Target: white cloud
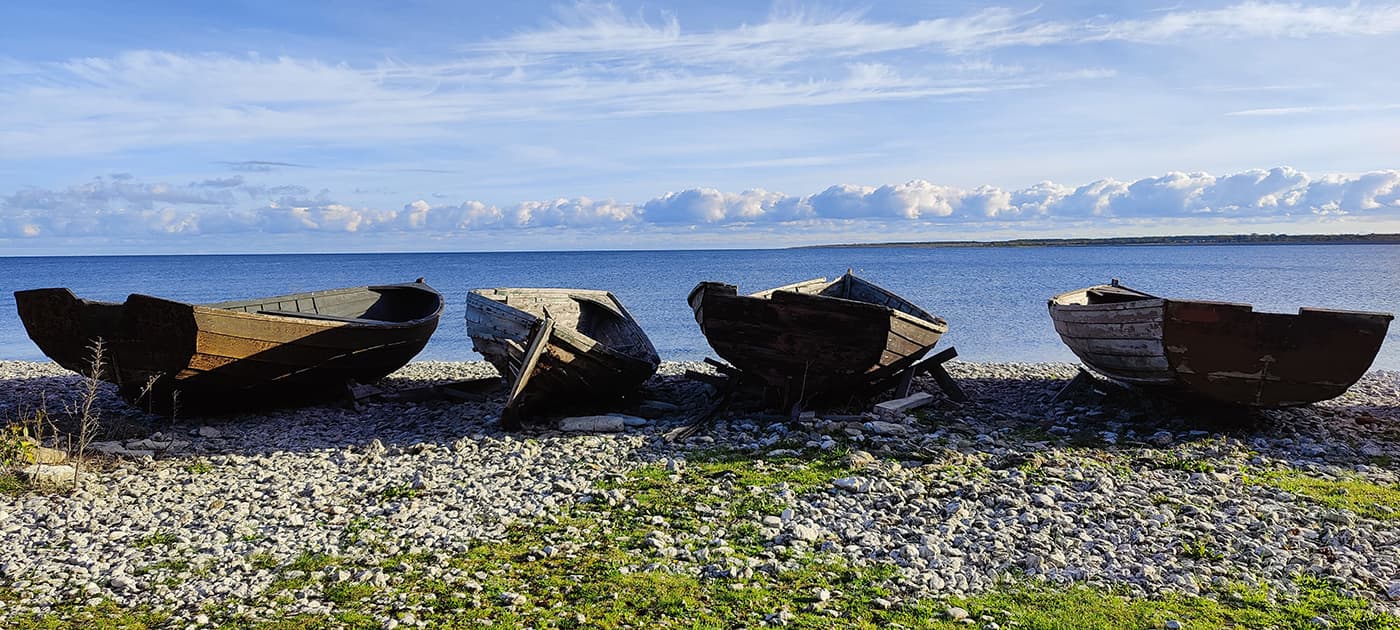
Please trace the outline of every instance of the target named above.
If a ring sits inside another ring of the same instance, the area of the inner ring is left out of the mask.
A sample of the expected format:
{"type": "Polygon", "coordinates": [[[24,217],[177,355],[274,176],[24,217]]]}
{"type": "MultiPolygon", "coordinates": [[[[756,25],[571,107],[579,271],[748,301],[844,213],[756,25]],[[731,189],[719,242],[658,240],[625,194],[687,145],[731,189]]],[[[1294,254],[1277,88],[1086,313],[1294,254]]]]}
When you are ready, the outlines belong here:
{"type": "Polygon", "coordinates": [[[976,223],[1023,224],[1069,223],[1089,219],[1132,220],[1179,219],[1218,220],[1247,218],[1288,220],[1299,217],[1344,215],[1400,217],[1400,169],[1313,177],[1286,166],[1217,176],[1201,172],[1173,172],[1129,182],[1105,178],[1076,188],[1046,181],[1015,191],[987,185],[968,190],[920,180],[877,186],[838,184],[807,196],[755,189],[733,194],[710,188],[695,188],[666,193],[640,204],[582,197],[522,202],[504,207],[473,200],[439,206],[420,199],[389,209],[357,207],[335,200],[329,190],[311,195],[303,186],[267,187],[229,179],[204,180],[181,185],[141,182],[129,177],[107,177],[59,190],[30,188],[0,199],[0,239],[142,235],[174,238],[197,234],[416,233],[440,236],[484,231],[528,231],[546,228],[579,229],[705,229],[785,226],[794,232],[854,222],[888,225],[929,226],[976,223]],[[269,190],[282,194],[269,199],[269,190]]]}

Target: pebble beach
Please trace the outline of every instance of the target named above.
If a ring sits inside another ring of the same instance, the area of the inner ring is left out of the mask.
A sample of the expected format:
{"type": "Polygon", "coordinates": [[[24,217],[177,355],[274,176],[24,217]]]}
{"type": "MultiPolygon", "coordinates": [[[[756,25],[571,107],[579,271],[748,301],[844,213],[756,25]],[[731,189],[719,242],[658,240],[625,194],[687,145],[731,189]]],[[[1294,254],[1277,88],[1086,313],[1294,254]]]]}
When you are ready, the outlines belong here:
{"type": "MultiPolygon", "coordinates": [[[[410,574],[448,585],[467,602],[484,598],[528,609],[539,594],[491,591],[489,576],[446,560],[511,542],[521,527],[556,525],[518,559],[524,563],[588,552],[558,524],[581,509],[603,524],[641,521],[645,533],[619,547],[623,573],[665,573],[743,584],[757,574],[780,574],[814,561],[884,569],[880,607],[975,593],[1018,582],[1112,588],[1128,597],[1197,596],[1242,583],[1287,598],[1303,575],[1319,578],[1384,614],[1400,615],[1400,514],[1364,494],[1318,498],[1305,490],[1313,481],[1351,488],[1400,489],[1400,372],[1373,371],[1341,398],[1306,407],[1258,412],[1187,406],[1123,391],[1103,381],[1054,399],[1079,368],[1069,363],[953,363],[947,366],[971,400],[949,401],[931,381],[915,384],[935,397],[931,404],[903,414],[875,415],[865,406],[788,418],[737,407],[683,441],[664,437],[702,411],[713,391],[682,374],[703,364],[667,361],[636,401],[596,412],[623,414],[618,432],[570,432],[553,425],[506,433],[499,425],[500,395],[476,401],[369,401],[213,417],[161,419],[130,409],[105,387],[95,403],[105,428],[89,448],[94,454],[75,491],[0,494],[0,592],[10,593],[0,619],[49,614],[63,606],[99,604],[162,610],[183,627],[336,612],[341,585],[364,585],[383,593],[373,623],[388,627],[424,625],[416,602],[393,589],[410,574]],[[654,508],[629,479],[645,478],[663,488],[716,454],[790,472],[805,460],[827,462],[794,481],[748,485],[730,475],[704,476],[694,524],[654,508]],[[427,558],[410,572],[384,558],[427,558]]],[[[10,420],[42,405],[54,413],[70,404],[82,380],[50,363],[0,361],[0,416],[10,420]]],[[[417,362],[393,374],[381,386],[389,390],[495,374],[486,363],[417,362]]],[[[770,611],[756,625],[784,625],[783,611],[770,611]]],[[[813,606],[842,594],[819,589],[813,606]]]]}

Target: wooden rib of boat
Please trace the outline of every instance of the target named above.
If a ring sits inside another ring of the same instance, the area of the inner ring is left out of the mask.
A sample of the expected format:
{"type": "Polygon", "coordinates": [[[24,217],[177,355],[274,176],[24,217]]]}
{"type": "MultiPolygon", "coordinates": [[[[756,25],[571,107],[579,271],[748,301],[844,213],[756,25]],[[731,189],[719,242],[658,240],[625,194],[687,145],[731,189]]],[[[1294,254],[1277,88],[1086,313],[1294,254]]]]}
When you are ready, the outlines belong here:
{"type": "Polygon", "coordinates": [[[821,277],[744,296],[732,285],[714,282],[700,282],[687,297],[708,344],[724,359],[746,374],[756,376],[778,393],[784,405],[844,394],[867,394],[889,383],[894,376],[923,357],[947,330],[947,323],[900,297],[849,272],[832,282],[821,277]]]}
{"type": "Polygon", "coordinates": [[[29,335],[39,348],[63,367],[86,375],[92,372],[92,345],[101,339],[104,353],[99,377],[117,385],[122,396],[135,405],[167,414],[177,408],[211,410],[219,408],[272,404],[311,397],[329,391],[342,391],[346,381],[371,382],[401,367],[422,349],[435,329],[444,305],[440,294],[420,280],[413,283],[348,288],[198,305],[132,293],[123,304],[80,299],[64,287],[15,292],[19,314],[29,335]]]}
{"type": "Polygon", "coordinates": [[[660,359],[646,334],[614,295],[606,291],[558,288],[497,288],[471,290],[466,297],[466,328],[476,350],[495,366],[511,387],[501,420],[513,429],[542,410],[581,400],[603,400],[628,394],[655,373],[660,359]]]}
{"type": "Polygon", "coordinates": [[[1047,305],[1061,339],[1090,368],[1115,380],[1134,385],[1171,389],[1196,397],[1226,403],[1259,407],[1280,407],[1307,404],[1339,396],[1365,373],[1377,354],[1393,315],[1382,313],[1300,308],[1297,314],[1255,312],[1249,304],[1165,299],[1122,286],[1115,279],[1112,284],[1095,286],[1054,296],[1047,305]]]}

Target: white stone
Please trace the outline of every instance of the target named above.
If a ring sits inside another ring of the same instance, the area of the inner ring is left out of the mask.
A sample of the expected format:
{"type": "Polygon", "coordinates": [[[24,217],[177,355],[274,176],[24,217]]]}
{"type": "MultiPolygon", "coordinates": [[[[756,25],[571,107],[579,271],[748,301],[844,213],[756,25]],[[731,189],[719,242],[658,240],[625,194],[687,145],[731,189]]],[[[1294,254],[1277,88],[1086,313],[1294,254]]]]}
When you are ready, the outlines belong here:
{"type": "Polygon", "coordinates": [[[864,493],[870,490],[872,483],[869,479],[858,477],[843,477],[833,480],[833,484],[836,488],[855,493],[864,493]]]}
{"type": "Polygon", "coordinates": [[[893,436],[902,436],[909,434],[909,429],[904,425],[890,422],[880,421],[872,421],[864,424],[866,430],[878,435],[893,436]]]}
{"type": "Polygon", "coordinates": [[[951,619],[957,621],[965,619],[969,617],[969,612],[960,607],[950,607],[945,610],[945,615],[951,619]]]}
{"type": "Polygon", "coordinates": [[[792,536],[796,539],[808,542],[814,542],[821,538],[821,530],[816,527],[805,525],[797,525],[792,528],[792,536]]]}

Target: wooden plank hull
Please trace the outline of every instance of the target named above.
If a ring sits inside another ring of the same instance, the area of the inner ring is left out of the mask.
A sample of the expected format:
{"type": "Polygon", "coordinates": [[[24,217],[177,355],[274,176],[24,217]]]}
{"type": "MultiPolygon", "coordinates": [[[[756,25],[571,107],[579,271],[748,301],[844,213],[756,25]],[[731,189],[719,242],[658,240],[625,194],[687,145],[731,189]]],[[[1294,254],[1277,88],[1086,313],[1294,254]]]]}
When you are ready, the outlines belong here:
{"type": "Polygon", "coordinates": [[[732,285],[702,281],[687,298],[705,337],[716,353],[739,369],[782,391],[785,403],[868,391],[885,383],[929,352],[947,329],[947,323],[878,286],[848,274],[833,282],[814,280],[744,296],[732,285]]]}
{"type": "Polygon", "coordinates": [[[1267,408],[1301,405],[1337,397],[1366,373],[1378,351],[1392,317],[1388,314],[1302,308],[1297,314],[1259,313],[1246,304],[1161,299],[1143,294],[1140,300],[1122,294],[1125,288],[1109,285],[1062,294],[1049,300],[1049,311],[1062,340],[1086,365],[1111,378],[1131,384],[1168,388],[1195,397],[1233,404],[1267,408]],[[1109,290],[1117,296],[1098,304],[1091,296],[1095,290],[1109,290]]]}
{"type": "Polygon", "coordinates": [[[348,379],[369,383],[403,366],[424,347],[436,327],[443,305],[441,295],[423,283],[352,288],[198,306],[134,293],[123,304],[83,301],[65,289],[42,289],[15,293],[20,314],[32,339],[49,356],[66,368],[83,373],[91,372],[90,346],[100,338],[105,351],[101,378],[117,385],[123,396],[136,405],[158,411],[172,411],[172,405],[183,409],[216,410],[223,407],[289,402],[342,388],[348,379]]]}
{"type": "Polygon", "coordinates": [[[605,291],[573,289],[496,288],[472,290],[467,297],[466,327],[476,350],[495,366],[511,386],[512,393],[502,419],[514,426],[544,411],[581,400],[596,401],[612,399],[630,393],[655,373],[660,360],[648,337],[615,296],[605,291]],[[526,357],[537,335],[544,335],[535,356],[526,357]],[[547,317],[551,326],[542,326],[547,317]]]}

